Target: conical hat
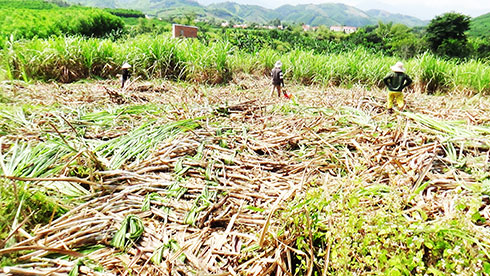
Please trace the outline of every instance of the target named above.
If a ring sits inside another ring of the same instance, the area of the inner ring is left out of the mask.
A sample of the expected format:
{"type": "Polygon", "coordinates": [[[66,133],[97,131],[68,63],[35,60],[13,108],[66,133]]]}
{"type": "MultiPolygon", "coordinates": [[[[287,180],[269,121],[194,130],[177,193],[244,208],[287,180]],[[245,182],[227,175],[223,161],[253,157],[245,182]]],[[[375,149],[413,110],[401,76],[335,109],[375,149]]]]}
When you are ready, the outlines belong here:
{"type": "Polygon", "coordinates": [[[397,62],[396,64],[390,67],[392,71],[397,72],[405,72],[405,70],[404,66],[402,62],[397,62]]]}

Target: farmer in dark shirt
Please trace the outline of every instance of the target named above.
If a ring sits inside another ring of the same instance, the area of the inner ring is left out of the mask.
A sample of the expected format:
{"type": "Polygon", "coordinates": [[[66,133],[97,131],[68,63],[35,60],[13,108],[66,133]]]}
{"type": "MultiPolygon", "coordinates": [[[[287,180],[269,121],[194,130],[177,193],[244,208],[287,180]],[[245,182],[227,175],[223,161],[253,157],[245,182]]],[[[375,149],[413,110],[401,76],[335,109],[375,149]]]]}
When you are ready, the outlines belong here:
{"type": "Polygon", "coordinates": [[[387,107],[389,112],[393,112],[393,106],[395,100],[398,107],[401,111],[405,105],[402,90],[408,86],[412,83],[412,79],[408,75],[404,73],[405,69],[402,62],[397,62],[395,65],[390,67],[393,72],[389,73],[383,80],[383,81],[389,90],[387,100],[387,107]]]}
{"type": "Polygon", "coordinates": [[[124,88],[125,82],[130,78],[131,74],[129,71],[129,70],[131,67],[131,65],[126,62],[122,65],[121,70],[122,68],[122,84],[121,88],[124,88]]]}
{"type": "Polygon", "coordinates": [[[274,90],[278,89],[277,90],[278,95],[280,98],[281,94],[281,87],[284,87],[284,83],[282,69],[281,70],[282,64],[282,62],[281,61],[277,61],[271,73],[272,79],[272,84],[273,86],[271,92],[271,96],[275,95],[274,94],[274,90]]]}

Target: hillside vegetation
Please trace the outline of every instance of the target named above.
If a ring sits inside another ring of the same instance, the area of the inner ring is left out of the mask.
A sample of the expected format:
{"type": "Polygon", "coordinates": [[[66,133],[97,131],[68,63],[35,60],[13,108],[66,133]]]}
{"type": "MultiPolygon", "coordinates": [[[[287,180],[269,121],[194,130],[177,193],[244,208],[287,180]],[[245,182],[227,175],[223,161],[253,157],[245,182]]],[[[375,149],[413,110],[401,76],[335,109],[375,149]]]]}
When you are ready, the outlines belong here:
{"type": "Polygon", "coordinates": [[[366,11],[367,14],[382,22],[395,22],[403,24],[409,26],[423,26],[427,25],[428,21],[422,22],[417,18],[414,17],[401,14],[395,14],[391,13],[381,10],[376,9],[372,9],[366,11]]]}
{"type": "Polygon", "coordinates": [[[469,33],[472,36],[481,37],[486,39],[490,38],[490,13],[488,13],[472,19],[471,22],[471,27],[469,33]]]}
{"type": "Polygon", "coordinates": [[[285,5],[276,9],[276,12],[281,15],[280,19],[289,22],[305,22],[306,24],[319,25],[337,25],[358,26],[362,26],[377,23],[375,19],[371,17],[364,12],[354,7],[343,4],[310,4],[306,5],[298,5],[294,6],[290,5],[285,5]]]}
{"type": "Polygon", "coordinates": [[[264,24],[277,18],[288,23],[303,23],[313,25],[339,25],[362,26],[368,24],[375,24],[380,20],[384,22],[390,22],[401,23],[411,26],[422,26],[428,23],[414,17],[406,16],[390,16],[386,14],[379,16],[379,14],[372,16],[368,13],[354,7],[342,4],[322,4],[316,5],[312,4],[291,6],[292,5],[285,5],[275,9],[269,9],[255,5],[243,5],[232,2],[227,2],[205,6],[199,5],[196,1],[184,0],[175,1],[171,0],[160,0],[154,1],[132,0],[124,1],[124,4],[111,0],[69,0],[70,3],[101,7],[138,9],[148,14],[166,19],[171,19],[177,17],[182,17],[183,14],[192,14],[196,16],[200,19],[209,19],[214,18],[220,20],[264,24]]]}
{"type": "Polygon", "coordinates": [[[0,46],[3,45],[2,41],[11,36],[15,39],[19,39],[24,38],[28,39],[36,37],[42,38],[46,38],[52,35],[82,35],[99,37],[122,29],[124,25],[120,18],[100,9],[73,6],[71,7],[61,7],[57,5],[39,0],[26,1],[18,0],[5,0],[0,3],[0,46]]]}

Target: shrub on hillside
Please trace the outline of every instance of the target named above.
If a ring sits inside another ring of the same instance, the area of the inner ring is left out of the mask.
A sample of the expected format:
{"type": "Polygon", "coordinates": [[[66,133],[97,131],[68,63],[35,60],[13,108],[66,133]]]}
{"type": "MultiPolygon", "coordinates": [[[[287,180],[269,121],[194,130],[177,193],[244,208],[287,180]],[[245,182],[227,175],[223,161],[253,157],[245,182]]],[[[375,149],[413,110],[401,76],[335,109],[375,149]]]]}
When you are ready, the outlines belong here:
{"type": "MultiPolygon", "coordinates": [[[[75,35],[79,34],[87,36],[101,37],[124,28],[124,24],[121,18],[99,9],[92,8],[76,7],[62,8],[55,5],[35,5],[31,3],[22,7],[21,4],[9,5],[4,6],[0,5],[0,36],[2,41],[11,36],[15,39],[30,39],[35,37],[42,38],[46,38],[52,35],[75,35]]],[[[19,1],[11,1],[16,4],[19,1]]],[[[30,3],[30,1],[25,1],[25,3],[30,3]]]]}

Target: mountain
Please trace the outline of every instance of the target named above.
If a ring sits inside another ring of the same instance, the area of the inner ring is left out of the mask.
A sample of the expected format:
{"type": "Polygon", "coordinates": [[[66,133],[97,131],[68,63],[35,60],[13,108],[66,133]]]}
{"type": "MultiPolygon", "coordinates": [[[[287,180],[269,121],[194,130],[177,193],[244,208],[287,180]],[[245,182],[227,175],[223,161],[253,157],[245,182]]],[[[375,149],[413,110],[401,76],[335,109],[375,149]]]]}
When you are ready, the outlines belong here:
{"type": "Polygon", "coordinates": [[[395,22],[403,24],[409,26],[422,26],[426,25],[430,22],[428,21],[423,21],[417,18],[410,16],[399,14],[395,14],[387,12],[382,10],[376,9],[372,9],[365,12],[371,17],[374,18],[378,21],[387,22],[395,22]]]}
{"type": "Polygon", "coordinates": [[[298,5],[294,6],[290,5],[284,5],[274,10],[281,16],[277,17],[283,21],[292,22],[299,22],[311,25],[325,25],[329,26],[334,25],[340,25],[355,26],[357,27],[376,23],[377,21],[370,19],[368,15],[362,11],[354,7],[343,4],[337,4],[330,3],[326,4],[314,4],[298,5]]]}
{"type": "Polygon", "coordinates": [[[223,2],[225,3],[220,3],[208,5],[206,8],[207,11],[214,11],[215,13],[219,11],[228,13],[240,19],[245,22],[265,23],[277,17],[273,10],[267,9],[263,7],[256,5],[247,5],[239,4],[232,2],[223,2]]]}
{"type": "Polygon", "coordinates": [[[386,22],[401,23],[411,27],[416,26],[422,26],[427,24],[427,22],[414,17],[398,14],[394,14],[380,10],[373,10],[365,11],[348,5],[337,3],[290,5],[284,5],[274,9],[270,9],[255,5],[247,5],[230,2],[217,3],[204,6],[193,0],[68,0],[68,2],[90,6],[132,9],[140,10],[146,14],[164,18],[171,18],[188,14],[201,18],[213,18],[221,20],[264,24],[277,18],[283,22],[292,23],[302,23],[314,26],[323,25],[338,25],[353,26],[357,27],[376,24],[379,21],[386,22]]]}
{"type": "Polygon", "coordinates": [[[151,15],[160,16],[160,14],[165,14],[165,17],[174,16],[178,16],[182,14],[186,14],[193,13],[201,16],[205,15],[204,9],[197,1],[189,0],[116,0],[121,7],[134,9],[138,9],[146,13],[151,15]]]}
{"type": "Polygon", "coordinates": [[[483,15],[473,18],[470,23],[470,29],[468,32],[469,35],[472,36],[487,38],[487,39],[490,38],[490,13],[488,13],[483,15]]]}
{"type": "Polygon", "coordinates": [[[115,8],[132,9],[139,10],[148,14],[152,15],[156,15],[162,12],[164,13],[179,10],[187,12],[193,11],[205,15],[204,7],[200,5],[197,1],[191,0],[68,0],[66,1],[72,4],[78,4],[86,6],[92,6],[104,8],[115,8]]]}

